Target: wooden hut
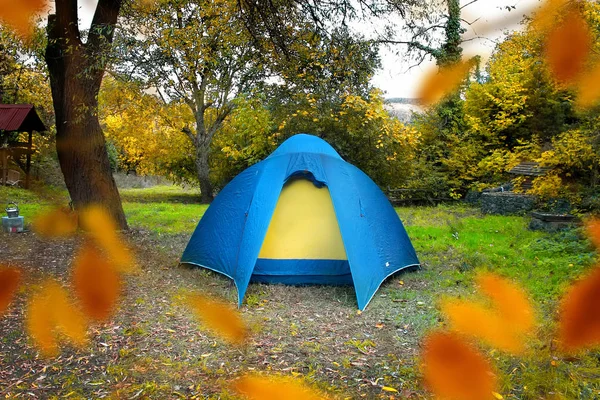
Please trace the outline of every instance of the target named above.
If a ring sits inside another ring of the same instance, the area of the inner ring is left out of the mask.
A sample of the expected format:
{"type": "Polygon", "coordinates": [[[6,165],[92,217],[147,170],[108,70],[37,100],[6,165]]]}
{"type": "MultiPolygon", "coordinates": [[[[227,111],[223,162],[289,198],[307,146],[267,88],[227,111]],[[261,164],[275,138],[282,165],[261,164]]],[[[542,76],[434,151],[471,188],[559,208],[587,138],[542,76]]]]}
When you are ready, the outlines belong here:
{"type": "Polygon", "coordinates": [[[47,130],[37,113],[33,105],[29,104],[0,104],[0,184],[16,184],[20,179],[20,172],[9,168],[9,158],[25,173],[25,188],[29,188],[30,180],[31,158],[33,151],[32,146],[33,132],[43,132],[47,130]],[[20,140],[18,134],[23,132],[28,133],[28,140],[25,142],[20,140]]]}
{"type": "Polygon", "coordinates": [[[546,173],[552,169],[550,167],[542,166],[538,163],[529,161],[524,161],[519,164],[510,170],[508,173],[516,176],[520,176],[524,177],[520,187],[524,190],[528,190],[532,188],[534,179],[540,176],[546,175],[546,173]]]}

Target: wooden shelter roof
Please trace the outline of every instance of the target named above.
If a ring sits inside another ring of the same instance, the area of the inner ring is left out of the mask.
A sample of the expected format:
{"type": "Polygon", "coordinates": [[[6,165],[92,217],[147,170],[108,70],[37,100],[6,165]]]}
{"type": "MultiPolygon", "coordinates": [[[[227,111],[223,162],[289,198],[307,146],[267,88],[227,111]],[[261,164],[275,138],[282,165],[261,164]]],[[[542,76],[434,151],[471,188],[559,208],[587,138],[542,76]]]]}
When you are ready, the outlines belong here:
{"type": "Polygon", "coordinates": [[[0,104],[0,130],[7,131],[30,132],[34,131],[41,132],[46,131],[47,129],[39,117],[33,105],[29,104],[0,104]]]}
{"type": "Polygon", "coordinates": [[[529,176],[542,176],[546,174],[552,167],[541,166],[538,162],[522,162],[516,166],[509,171],[507,171],[511,174],[529,176]]]}

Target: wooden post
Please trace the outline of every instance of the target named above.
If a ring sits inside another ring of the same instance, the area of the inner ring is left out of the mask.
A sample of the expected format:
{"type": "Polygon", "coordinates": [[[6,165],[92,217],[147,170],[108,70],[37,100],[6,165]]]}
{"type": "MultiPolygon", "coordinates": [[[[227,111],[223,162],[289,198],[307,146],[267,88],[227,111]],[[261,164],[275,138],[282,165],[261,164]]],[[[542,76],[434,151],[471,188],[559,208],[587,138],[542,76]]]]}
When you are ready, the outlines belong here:
{"type": "Polygon", "coordinates": [[[5,147],[0,147],[0,158],[2,167],[0,177],[0,183],[4,185],[4,183],[5,185],[7,180],[8,166],[8,151],[5,147]]]}
{"type": "Polygon", "coordinates": [[[30,181],[30,173],[31,161],[32,147],[32,143],[33,131],[31,130],[29,131],[28,142],[28,149],[26,157],[26,165],[25,172],[26,176],[25,183],[25,189],[29,189],[30,181]]]}

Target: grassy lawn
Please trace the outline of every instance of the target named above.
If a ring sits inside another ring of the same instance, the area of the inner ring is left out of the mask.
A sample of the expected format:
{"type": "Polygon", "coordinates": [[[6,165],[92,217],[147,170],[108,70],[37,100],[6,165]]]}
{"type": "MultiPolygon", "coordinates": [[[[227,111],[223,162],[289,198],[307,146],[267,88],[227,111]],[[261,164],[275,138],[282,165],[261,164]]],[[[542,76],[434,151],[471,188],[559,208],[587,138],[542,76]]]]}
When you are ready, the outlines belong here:
{"type": "MultiPolygon", "coordinates": [[[[528,291],[538,311],[537,337],[528,344],[528,352],[519,358],[482,346],[497,368],[503,397],[513,399],[570,398],[600,399],[600,354],[596,352],[565,359],[556,350],[552,340],[557,302],[565,287],[595,262],[596,254],[578,229],[552,234],[529,231],[526,217],[484,216],[478,209],[458,204],[433,207],[409,207],[397,208],[424,268],[394,276],[384,283],[364,313],[357,313],[353,287],[313,286],[309,287],[251,284],[240,312],[253,329],[252,338],[245,349],[230,348],[200,329],[180,300],[185,290],[199,290],[235,302],[235,288],[228,279],[207,271],[178,265],[178,259],[206,207],[196,203],[197,192],[168,185],[152,188],[121,190],[123,205],[132,230],[126,236],[135,249],[143,272],[129,279],[122,306],[113,321],[93,328],[91,345],[87,351],[67,349],[59,359],[41,360],[24,335],[22,312],[28,287],[49,274],[67,282],[69,261],[81,239],[76,238],[58,242],[43,240],[32,233],[17,235],[0,234],[0,261],[21,265],[26,272],[26,286],[7,315],[0,322],[0,395],[12,397],[32,392],[38,397],[77,398],[234,398],[226,386],[235,376],[251,370],[299,377],[339,398],[429,398],[420,381],[418,357],[420,342],[429,329],[445,326],[437,305],[443,297],[476,298],[473,282],[476,271],[493,271],[516,281],[528,291]],[[399,393],[385,392],[383,386],[395,387],[399,393]]],[[[0,205],[9,200],[17,200],[27,221],[54,203],[66,204],[66,196],[58,191],[37,194],[19,189],[0,188],[0,205]]]]}

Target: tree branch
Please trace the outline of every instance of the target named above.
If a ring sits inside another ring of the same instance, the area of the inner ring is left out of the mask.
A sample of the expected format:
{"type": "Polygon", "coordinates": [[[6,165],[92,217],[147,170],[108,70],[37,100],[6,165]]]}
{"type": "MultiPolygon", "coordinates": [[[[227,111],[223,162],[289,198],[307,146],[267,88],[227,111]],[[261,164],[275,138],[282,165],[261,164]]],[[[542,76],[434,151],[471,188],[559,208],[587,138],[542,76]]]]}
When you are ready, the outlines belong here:
{"type": "Polygon", "coordinates": [[[379,45],[380,44],[392,44],[396,45],[401,44],[407,45],[409,47],[415,48],[424,52],[436,58],[439,56],[440,50],[427,46],[415,41],[401,41],[386,39],[378,39],[371,42],[379,45]]]}
{"type": "Polygon", "coordinates": [[[480,0],[473,0],[468,3],[460,7],[460,11],[461,10],[472,4],[477,2],[478,1],[480,0]]]}
{"type": "Polygon", "coordinates": [[[102,44],[106,42],[111,43],[113,38],[117,19],[123,0],[99,0],[92,21],[86,46],[90,52],[95,53],[99,50],[102,44]]]}

